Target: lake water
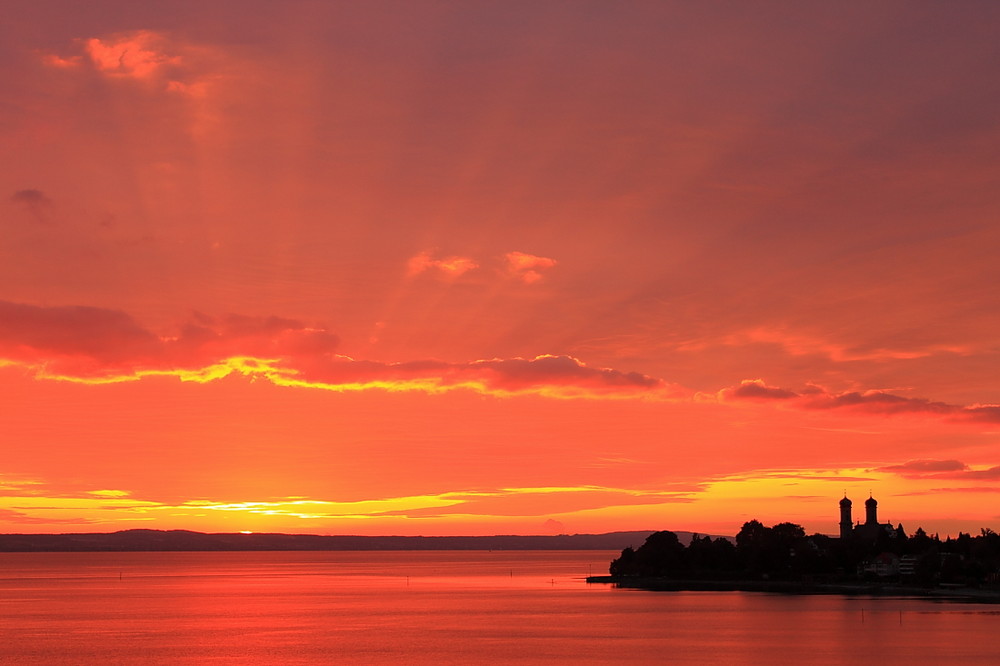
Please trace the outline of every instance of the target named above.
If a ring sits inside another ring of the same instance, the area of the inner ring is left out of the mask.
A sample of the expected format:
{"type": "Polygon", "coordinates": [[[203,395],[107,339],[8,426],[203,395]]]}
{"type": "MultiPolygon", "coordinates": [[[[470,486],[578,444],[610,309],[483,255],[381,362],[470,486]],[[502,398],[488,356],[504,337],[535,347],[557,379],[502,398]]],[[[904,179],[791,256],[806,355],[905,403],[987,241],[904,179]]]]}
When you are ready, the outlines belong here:
{"type": "Polygon", "coordinates": [[[1000,658],[1000,606],[935,602],[921,599],[829,596],[794,596],[732,592],[651,592],[585,584],[584,576],[603,573],[615,553],[593,551],[443,552],[85,553],[0,553],[0,664],[372,664],[578,663],[785,664],[996,664],[1000,658]]]}

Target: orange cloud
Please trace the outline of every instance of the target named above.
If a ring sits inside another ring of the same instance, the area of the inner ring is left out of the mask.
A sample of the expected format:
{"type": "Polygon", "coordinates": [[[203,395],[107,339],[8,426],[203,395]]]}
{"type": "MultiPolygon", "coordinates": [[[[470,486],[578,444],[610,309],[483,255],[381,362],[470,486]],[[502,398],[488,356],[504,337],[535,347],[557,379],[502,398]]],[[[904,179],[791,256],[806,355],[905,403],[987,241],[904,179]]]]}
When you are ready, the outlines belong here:
{"type": "Polygon", "coordinates": [[[767,386],[762,380],[757,379],[753,380],[743,380],[738,387],[724,389],[720,392],[720,396],[724,399],[773,400],[784,400],[799,397],[796,393],[785,389],[767,386]]]}
{"type": "Polygon", "coordinates": [[[516,251],[506,253],[505,258],[508,274],[522,281],[526,284],[531,284],[543,278],[543,272],[555,266],[557,262],[553,259],[516,251]]]}
{"type": "Polygon", "coordinates": [[[117,79],[154,82],[164,90],[194,97],[204,97],[207,92],[209,78],[204,73],[195,71],[200,67],[194,61],[205,55],[205,49],[171,39],[167,35],[151,30],[139,30],[102,37],[95,37],[76,41],[80,53],[66,57],[53,54],[42,55],[42,63],[55,68],[69,70],[86,66],[104,76],[117,79]]]}
{"type": "Polygon", "coordinates": [[[424,251],[411,258],[408,262],[407,271],[409,276],[415,276],[431,269],[444,277],[455,278],[479,267],[478,263],[468,257],[453,256],[437,259],[428,251],[424,251]]]}
{"type": "Polygon", "coordinates": [[[84,41],[84,49],[97,70],[113,75],[136,78],[147,78],[172,65],[179,65],[182,61],[180,57],[169,55],[164,52],[163,37],[153,31],[142,30],[134,32],[121,34],[105,39],[92,38],[84,41]]]}
{"type": "Polygon", "coordinates": [[[43,63],[49,66],[58,68],[67,69],[75,68],[81,65],[83,60],[83,57],[79,55],[71,56],[66,58],[53,54],[44,54],[42,58],[43,63]]]}
{"type": "Polygon", "coordinates": [[[591,367],[572,357],[544,355],[529,359],[522,358],[479,360],[463,363],[453,363],[431,360],[392,363],[357,361],[343,357],[320,359],[293,374],[279,372],[269,378],[276,383],[286,385],[312,386],[334,390],[358,390],[372,388],[391,390],[419,390],[433,393],[457,389],[466,389],[489,394],[513,394],[532,393],[561,398],[582,397],[637,397],[660,398],[676,395],[677,388],[668,386],[664,381],[638,373],[591,367]]]}
{"type": "Polygon", "coordinates": [[[160,337],[145,329],[124,312],[92,307],[42,307],[0,301],[0,361],[34,368],[37,377],[96,383],[135,380],[144,376],[173,375],[186,380],[205,382],[235,373],[266,378],[280,385],[310,387],[342,391],[373,389],[437,392],[458,389],[500,394],[533,393],[559,397],[662,397],[668,389],[666,382],[638,373],[591,367],[572,357],[544,355],[529,359],[495,359],[456,363],[428,360],[393,363],[355,360],[335,353],[340,339],[325,329],[308,327],[299,321],[275,317],[252,317],[237,315],[214,318],[198,313],[173,337],[160,337]]]}
{"type": "MultiPolygon", "coordinates": [[[[531,393],[559,398],[630,398],[686,400],[697,396],[665,381],[645,374],[590,366],[571,356],[542,355],[531,358],[486,359],[455,363],[429,359],[394,363],[354,359],[338,353],[339,337],[322,327],[312,327],[291,318],[232,315],[215,318],[196,312],[175,336],[160,336],[144,328],[123,311],[80,306],[44,307],[0,301],[0,365],[16,365],[31,368],[36,377],[90,383],[102,383],[137,380],[143,377],[169,375],[188,381],[207,382],[235,373],[267,379],[276,384],[340,391],[378,390],[436,392],[460,389],[499,395],[531,393]]],[[[1000,423],[1000,406],[979,404],[966,406],[896,395],[882,390],[854,391],[836,394],[812,385],[798,391],[768,385],[761,380],[745,380],[738,386],[719,390],[715,399],[723,403],[749,402],[774,404],[810,411],[838,411],[885,416],[909,414],[966,422],[1000,423]]]]}
{"type": "MultiPolygon", "coordinates": [[[[370,360],[357,360],[337,353],[340,338],[323,327],[312,327],[291,318],[231,315],[215,318],[197,312],[174,336],[155,335],[122,311],[82,306],[44,307],[0,301],[0,365],[18,365],[32,369],[36,377],[88,383],[131,381],[147,376],[173,375],[185,381],[208,382],[235,373],[267,379],[276,384],[340,391],[378,390],[436,392],[459,389],[501,395],[529,393],[559,398],[706,399],[662,380],[645,374],[590,366],[571,356],[542,355],[531,358],[486,359],[457,363],[429,359],[393,363],[370,360]]],[[[885,416],[909,414],[936,417],[958,422],[1000,423],[1000,405],[978,404],[965,406],[902,396],[879,390],[833,393],[812,384],[798,391],[771,386],[756,378],[716,392],[715,400],[724,403],[750,402],[775,404],[810,411],[836,411],[885,416]]]]}

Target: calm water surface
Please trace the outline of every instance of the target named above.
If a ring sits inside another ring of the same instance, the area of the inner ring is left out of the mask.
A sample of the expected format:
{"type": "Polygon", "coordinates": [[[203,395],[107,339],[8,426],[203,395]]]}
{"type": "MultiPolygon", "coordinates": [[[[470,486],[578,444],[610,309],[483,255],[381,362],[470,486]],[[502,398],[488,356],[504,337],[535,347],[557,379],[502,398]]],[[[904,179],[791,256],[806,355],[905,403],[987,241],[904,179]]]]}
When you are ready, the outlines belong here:
{"type": "Polygon", "coordinates": [[[1000,606],[940,603],[917,599],[826,596],[792,596],[731,592],[656,593],[585,584],[584,576],[603,572],[615,553],[594,551],[448,552],[353,552],[0,554],[0,664],[354,664],[591,663],[851,664],[1000,663],[1000,606]]]}

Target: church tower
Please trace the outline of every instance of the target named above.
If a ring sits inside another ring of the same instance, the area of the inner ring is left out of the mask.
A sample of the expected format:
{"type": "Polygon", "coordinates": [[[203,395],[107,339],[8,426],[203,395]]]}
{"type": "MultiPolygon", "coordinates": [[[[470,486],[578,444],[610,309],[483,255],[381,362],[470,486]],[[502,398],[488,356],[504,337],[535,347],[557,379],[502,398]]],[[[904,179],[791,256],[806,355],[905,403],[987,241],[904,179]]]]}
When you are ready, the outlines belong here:
{"type": "Polygon", "coordinates": [[[865,501],[866,517],[865,526],[878,526],[877,513],[877,501],[871,496],[865,501]]]}
{"type": "Polygon", "coordinates": [[[853,527],[852,512],[852,501],[846,497],[846,492],[844,498],[839,503],[841,516],[840,523],[840,539],[847,539],[851,536],[853,527]]]}

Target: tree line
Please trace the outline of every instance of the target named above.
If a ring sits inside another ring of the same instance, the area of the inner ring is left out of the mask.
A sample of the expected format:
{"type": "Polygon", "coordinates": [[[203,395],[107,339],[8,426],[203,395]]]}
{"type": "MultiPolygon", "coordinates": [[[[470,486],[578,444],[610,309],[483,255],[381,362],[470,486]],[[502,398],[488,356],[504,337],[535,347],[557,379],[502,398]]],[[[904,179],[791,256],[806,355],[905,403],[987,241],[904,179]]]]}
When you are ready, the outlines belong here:
{"type": "Polygon", "coordinates": [[[987,527],[976,537],[960,532],[957,538],[941,539],[920,529],[909,537],[900,525],[893,530],[881,526],[871,534],[842,539],[819,534],[807,535],[801,526],[787,521],[767,527],[755,519],[744,524],[734,539],[694,535],[686,547],[672,531],[653,532],[639,548],[626,547],[610,564],[612,576],[629,576],[724,580],[749,579],[836,581],[875,579],[902,579],[915,584],[945,583],[971,585],[1000,582],[1000,535],[987,527]],[[889,562],[892,566],[876,567],[875,562],[889,562]]]}

